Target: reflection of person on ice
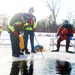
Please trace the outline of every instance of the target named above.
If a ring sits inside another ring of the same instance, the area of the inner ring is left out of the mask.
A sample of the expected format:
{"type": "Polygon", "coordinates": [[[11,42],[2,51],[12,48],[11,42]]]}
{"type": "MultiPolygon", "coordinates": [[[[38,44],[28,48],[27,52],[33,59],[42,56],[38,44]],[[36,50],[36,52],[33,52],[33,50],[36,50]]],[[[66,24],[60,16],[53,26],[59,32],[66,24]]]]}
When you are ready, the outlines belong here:
{"type": "Polygon", "coordinates": [[[60,42],[64,40],[66,40],[66,52],[72,53],[74,53],[68,50],[69,49],[70,41],[70,39],[71,41],[73,36],[74,30],[71,24],[70,25],[66,19],[63,23],[63,25],[58,29],[56,37],[57,36],[58,37],[59,36],[58,40],[57,41],[57,50],[53,50],[52,52],[58,52],[60,47],[60,42]]]}
{"type": "Polygon", "coordinates": [[[35,29],[37,25],[36,21],[36,17],[33,15],[34,11],[33,7],[30,8],[28,13],[23,13],[24,20],[27,22],[24,24],[24,37],[25,41],[24,42],[25,48],[25,52],[26,54],[30,54],[30,53],[27,48],[28,40],[28,36],[30,36],[31,50],[32,53],[36,53],[36,51],[34,49],[34,29],[35,29]]]}
{"type": "Polygon", "coordinates": [[[67,61],[56,60],[56,66],[55,66],[57,74],[64,75],[71,75],[72,67],[71,63],[67,61]]]}
{"type": "Polygon", "coordinates": [[[28,61],[22,61],[24,60],[20,61],[15,61],[12,63],[11,72],[10,70],[10,75],[33,75],[34,67],[33,61],[32,60],[28,61]]]}

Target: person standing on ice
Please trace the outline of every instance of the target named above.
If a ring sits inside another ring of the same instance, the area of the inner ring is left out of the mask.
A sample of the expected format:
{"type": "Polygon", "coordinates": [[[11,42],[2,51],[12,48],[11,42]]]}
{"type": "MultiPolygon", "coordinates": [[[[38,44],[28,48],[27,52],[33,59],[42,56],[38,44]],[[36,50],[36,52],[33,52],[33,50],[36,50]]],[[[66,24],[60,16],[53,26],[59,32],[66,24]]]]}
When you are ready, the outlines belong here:
{"type": "Polygon", "coordinates": [[[22,30],[24,25],[23,20],[22,13],[18,13],[14,15],[11,19],[9,23],[8,28],[10,36],[11,45],[12,49],[12,56],[17,57],[19,57],[21,53],[20,52],[20,51],[19,40],[20,42],[19,37],[20,33],[22,30]]]}
{"type": "Polygon", "coordinates": [[[74,52],[67,50],[69,49],[70,41],[70,39],[71,41],[74,33],[74,30],[71,24],[69,24],[68,20],[66,20],[62,23],[64,24],[60,27],[58,29],[56,37],[60,36],[59,37],[57,41],[57,49],[52,51],[53,52],[58,52],[59,50],[61,41],[66,40],[66,52],[72,53],[74,52]]]}
{"type": "Polygon", "coordinates": [[[36,51],[34,49],[34,30],[37,26],[36,18],[33,14],[34,12],[34,8],[32,7],[30,8],[28,13],[23,13],[23,17],[26,23],[24,25],[24,36],[25,42],[24,40],[25,48],[25,52],[26,54],[30,54],[30,53],[27,48],[28,40],[28,36],[30,36],[31,50],[32,53],[36,53],[36,51]]]}

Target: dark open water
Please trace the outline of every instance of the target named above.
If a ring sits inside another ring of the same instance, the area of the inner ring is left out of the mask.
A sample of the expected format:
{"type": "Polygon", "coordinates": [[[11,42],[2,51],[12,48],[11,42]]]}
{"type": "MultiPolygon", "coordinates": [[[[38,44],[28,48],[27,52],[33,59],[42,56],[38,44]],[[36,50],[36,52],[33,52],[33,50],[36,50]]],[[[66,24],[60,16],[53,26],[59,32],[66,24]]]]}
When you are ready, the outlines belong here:
{"type": "MultiPolygon", "coordinates": [[[[12,62],[10,66],[7,66],[11,68],[8,70],[8,72],[9,74],[7,75],[71,75],[75,75],[75,63],[71,63],[66,61],[55,60],[51,59],[37,59],[39,60],[35,60],[21,61],[16,61],[12,62]]],[[[4,71],[6,71],[5,69],[4,71]]],[[[6,75],[8,74],[4,74],[6,75]]]]}

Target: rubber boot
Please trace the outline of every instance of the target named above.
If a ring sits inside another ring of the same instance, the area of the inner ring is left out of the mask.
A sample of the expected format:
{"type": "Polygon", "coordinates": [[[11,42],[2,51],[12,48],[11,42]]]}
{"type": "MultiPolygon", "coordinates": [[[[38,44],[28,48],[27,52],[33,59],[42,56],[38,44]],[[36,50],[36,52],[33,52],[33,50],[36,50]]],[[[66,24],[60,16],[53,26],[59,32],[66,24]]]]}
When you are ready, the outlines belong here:
{"type": "Polygon", "coordinates": [[[36,53],[36,51],[31,51],[32,53],[36,53]]]}
{"type": "Polygon", "coordinates": [[[50,52],[59,52],[59,49],[55,49],[57,50],[53,50],[50,52]]]}
{"type": "Polygon", "coordinates": [[[65,51],[69,53],[74,53],[74,52],[67,50],[65,51]]]}
{"type": "Polygon", "coordinates": [[[73,52],[68,50],[69,47],[66,47],[66,52],[71,53],[75,53],[73,52]]]}
{"type": "Polygon", "coordinates": [[[20,50],[20,55],[24,55],[25,54],[21,51],[20,50]]]}

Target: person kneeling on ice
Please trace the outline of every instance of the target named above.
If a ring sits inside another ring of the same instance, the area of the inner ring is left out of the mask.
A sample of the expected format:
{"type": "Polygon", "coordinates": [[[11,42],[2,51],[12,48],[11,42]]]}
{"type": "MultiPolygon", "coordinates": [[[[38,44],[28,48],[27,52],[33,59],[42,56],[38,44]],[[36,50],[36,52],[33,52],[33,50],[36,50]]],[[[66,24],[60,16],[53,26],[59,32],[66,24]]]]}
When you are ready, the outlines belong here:
{"type": "Polygon", "coordinates": [[[63,25],[61,27],[59,27],[57,33],[56,37],[58,37],[58,40],[57,40],[57,49],[56,50],[54,50],[52,52],[58,52],[60,47],[60,43],[61,41],[66,40],[66,52],[73,53],[73,52],[68,50],[69,49],[69,45],[70,45],[70,40],[72,40],[72,38],[74,33],[74,30],[71,24],[69,24],[68,20],[66,20],[63,22],[63,25]],[[59,36],[59,37],[58,36],[59,36]]]}

